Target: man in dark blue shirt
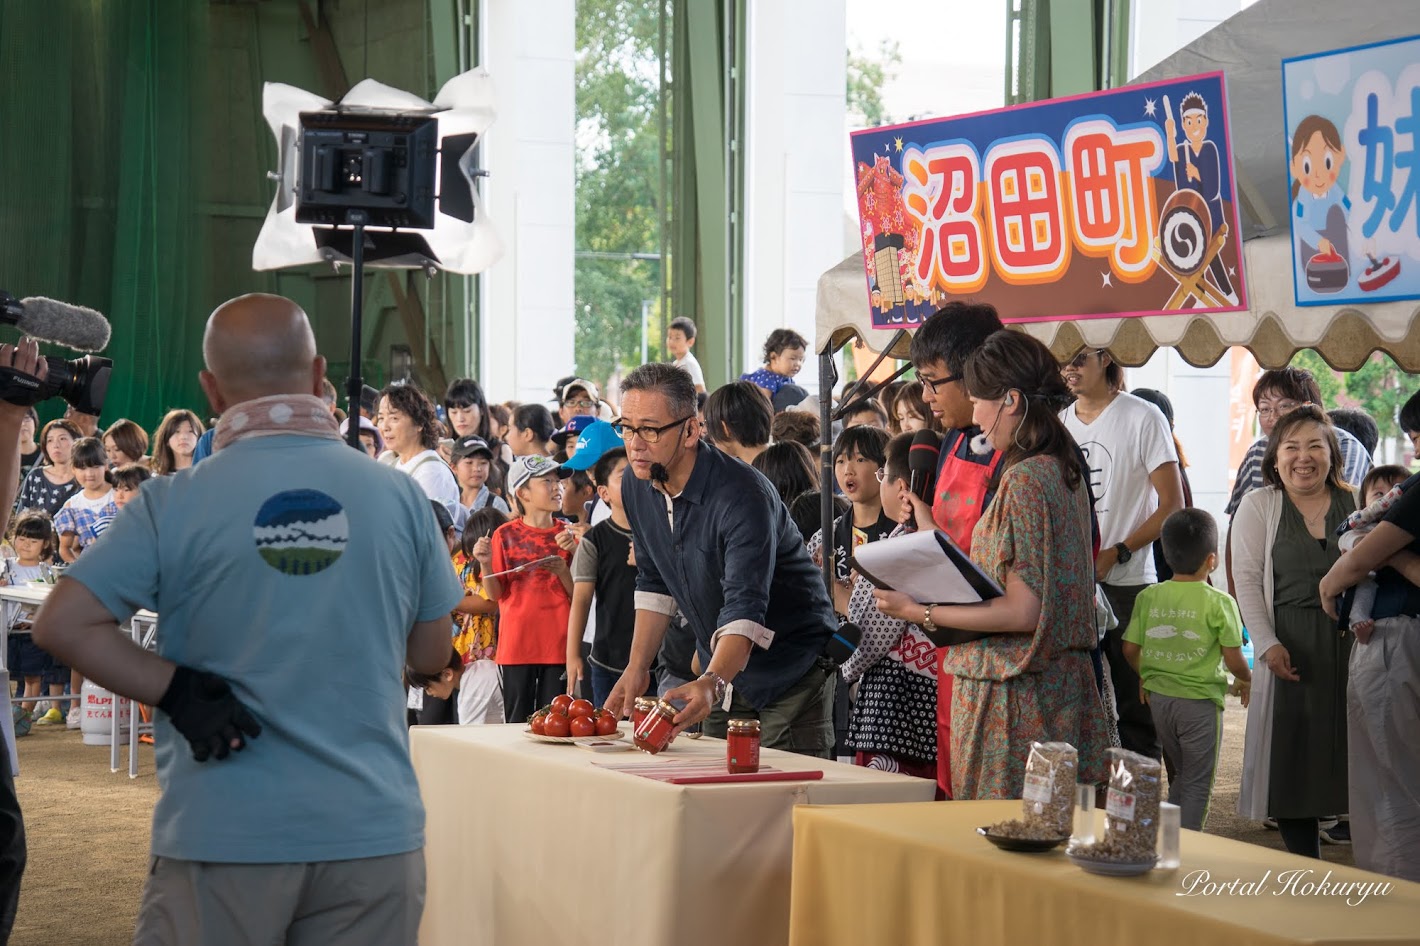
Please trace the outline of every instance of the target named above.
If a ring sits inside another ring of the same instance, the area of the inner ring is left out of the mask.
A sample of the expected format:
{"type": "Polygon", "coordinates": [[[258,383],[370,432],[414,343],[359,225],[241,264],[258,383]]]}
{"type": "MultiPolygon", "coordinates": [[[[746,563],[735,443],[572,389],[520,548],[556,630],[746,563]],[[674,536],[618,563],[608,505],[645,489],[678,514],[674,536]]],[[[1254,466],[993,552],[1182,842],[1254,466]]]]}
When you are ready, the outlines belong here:
{"type": "Polygon", "coordinates": [[[773,485],[756,470],[702,441],[694,389],[688,375],[671,365],[649,364],[632,371],[622,383],[622,418],[616,426],[625,440],[632,477],[622,477],[623,502],[632,525],[637,568],[635,632],[629,664],[606,704],[617,715],[648,687],[649,669],[676,609],[686,616],[705,674],[665,696],[685,705],[675,718],[677,732],[704,719],[706,734],[723,737],[730,716],[759,718],[763,745],[826,757],[833,746],[832,711],[835,669],[823,652],[836,624],[822,580],[773,485]]]}

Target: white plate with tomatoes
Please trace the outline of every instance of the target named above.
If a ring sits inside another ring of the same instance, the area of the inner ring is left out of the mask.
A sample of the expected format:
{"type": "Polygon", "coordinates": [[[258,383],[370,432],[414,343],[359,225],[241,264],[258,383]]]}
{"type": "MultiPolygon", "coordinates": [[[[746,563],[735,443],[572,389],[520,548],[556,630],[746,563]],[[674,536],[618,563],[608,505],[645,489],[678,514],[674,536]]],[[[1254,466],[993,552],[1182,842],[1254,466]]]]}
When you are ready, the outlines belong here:
{"type": "Polygon", "coordinates": [[[569,736],[565,737],[546,736],[535,733],[530,729],[526,729],[522,732],[526,737],[534,741],[550,743],[566,743],[571,744],[584,743],[608,740],[619,740],[624,738],[625,734],[619,730],[608,734],[576,737],[569,736]]]}
{"type": "Polygon", "coordinates": [[[524,734],[533,739],[548,742],[573,743],[580,740],[621,738],[618,720],[604,709],[597,709],[590,701],[583,699],[574,700],[568,695],[559,695],[547,706],[534,713],[524,734]]]}

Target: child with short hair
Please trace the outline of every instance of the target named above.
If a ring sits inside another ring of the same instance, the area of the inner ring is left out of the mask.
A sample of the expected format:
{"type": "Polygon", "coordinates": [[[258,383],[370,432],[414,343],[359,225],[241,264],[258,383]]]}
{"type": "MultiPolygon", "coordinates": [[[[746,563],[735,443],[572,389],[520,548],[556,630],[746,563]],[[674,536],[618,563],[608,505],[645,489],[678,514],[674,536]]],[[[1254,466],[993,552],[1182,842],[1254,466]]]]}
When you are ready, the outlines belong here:
{"type": "MultiPolygon", "coordinates": [[[[423,693],[430,705],[451,706],[458,702],[462,667],[460,655],[455,651],[446,667],[434,674],[419,673],[406,666],[405,673],[405,682],[407,686],[423,693]]],[[[420,725],[454,724],[461,722],[451,714],[446,714],[439,718],[421,719],[420,725]]]]}
{"type": "Polygon", "coordinates": [[[1169,802],[1181,808],[1181,825],[1192,830],[1202,830],[1206,821],[1221,740],[1222,712],[1228,683],[1219,660],[1237,679],[1243,707],[1249,704],[1251,673],[1242,652],[1242,621],[1235,601],[1224,591],[1214,588],[1206,581],[1218,562],[1218,529],[1211,515],[1198,508],[1185,508],[1171,514],[1164,522],[1160,539],[1166,559],[1174,572],[1172,579],[1145,588],[1139,595],[1122,642],[1123,656],[1141,677],[1141,700],[1149,705],[1169,774],[1169,802]]]}
{"type": "MultiPolygon", "coordinates": [[[[1343,531],[1337,545],[1343,553],[1349,552],[1371,531],[1404,492],[1402,486],[1411,476],[1411,472],[1398,465],[1383,465],[1372,468],[1362,480],[1360,492],[1363,507],[1348,518],[1342,527],[1343,531]]],[[[1374,615],[1379,587],[1373,572],[1369,577],[1356,585],[1352,593],[1348,622],[1349,628],[1361,643],[1366,643],[1374,627],[1374,615]]]]}
{"type": "Polygon", "coordinates": [[[590,520],[590,507],[600,495],[600,490],[587,470],[572,469],[563,487],[561,514],[570,522],[586,526],[590,520]]]}
{"type": "Polygon", "coordinates": [[[496,662],[498,605],[489,596],[481,582],[482,568],[474,552],[480,542],[487,544],[491,535],[508,519],[499,509],[488,506],[471,513],[466,523],[460,547],[452,554],[452,564],[467,593],[453,613],[456,625],[453,646],[461,661],[461,676],[458,682],[458,720],[461,725],[480,723],[500,723],[505,721],[501,679],[496,662]]]}
{"type": "Polygon", "coordinates": [[[802,368],[805,359],[808,343],[804,337],[791,329],[781,328],[771,332],[767,338],[763,349],[764,365],[761,369],[741,375],[741,380],[747,380],[757,385],[771,397],[796,376],[802,368]]]}
{"type": "Polygon", "coordinates": [[[667,328],[666,337],[666,349],[673,358],[672,364],[687,372],[691,378],[697,393],[705,393],[706,389],[703,372],[692,350],[697,332],[696,325],[692,319],[682,316],[672,320],[667,328]]]}
{"type": "Polygon", "coordinates": [[[844,429],[864,426],[875,427],[887,431],[890,426],[889,416],[877,400],[873,398],[862,398],[847,406],[844,410],[842,420],[844,429]]]}
{"type": "Polygon", "coordinates": [[[834,444],[833,455],[835,479],[842,494],[852,505],[851,512],[835,520],[833,539],[836,552],[834,571],[843,595],[850,587],[850,560],[854,549],[863,544],[888,537],[897,525],[896,519],[885,515],[881,498],[882,484],[878,477],[886,461],[886,451],[890,439],[885,430],[870,425],[846,428],[834,444]]]}
{"type": "MultiPolygon", "coordinates": [[[[845,499],[851,503],[851,509],[835,521],[831,538],[835,580],[832,591],[835,611],[845,615],[850,613],[850,598],[855,582],[851,567],[853,551],[863,544],[889,537],[898,523],[884,514],[881,501],[881,484],[879,479],[885,460],[889,437],[886,431],[876,427],[862,426],[844,430],[834,445],[833,456],[836,482],[845,499]]],[[[837,745],[836,756],[847,762],[851,747],[847,741],[850,721],[850,703],[847,682],[839,677],[835,698],[834,721],[837,745]]],[[[824,538],[820,529],[808,543],[809,553],[816,562],[822,562],[824,538]]]]}
{"type": "MultiPolygon", "coordinates": [[[[862,632],[855,652],[839,668],[844,684],[858,683],[857,699],[850,711],[846,740],[858,765],[935,780],[937,773],[937,737],[934,723],[937,711],[937,649],[917,626],[883,614],[876,606],[871,582],[855,574],[845,614],[862,632]]],[[[906,433],[893,438],[886,447],[880,498],[883,514],[896,523],[904,503],[910,480],[908,458],[914,434],[906,433]]],[[[907,531],[901,526],[895,527],[893,535],[907,531]]]]}
{"type": "Polygon", "coordinates": [[[67,500],[55,516],[54,525],[59,537],[59,553],[64,562],[69,563],[76,561],[83,549],[94,542],[117,513],[106,455],[102,442],[96,438],[88,437],[75,442],[72,454],[72,462],[75,480],[82,489],[67,500]]]}
{"type": "Polygon", "coordinates": [[[121,509],[137,496],[142,484],[153,477],[151,470],[144,463],[128,463],[111,470],[111,478],[113,489],[113,501],[117,509],[121,509]]]}
{"type": "MultiPolygon", "coordinates": [[[[10,543],[16,557],[5,560],[3,575],[0,580],[4,585],[19,586],[28,581],[43,579],[46,566],[52,559],[58,541],[49,517],[40,510],[30,510],[21,515],[13,522],[10,543]]],[[[7,666],[13,676],[22,682],[23,703],[15,703],[13,708],[16,736],[27,735],[33,722],[38,697],[42,696],[46,676],[51,674],[55,665],[51,656],[35,644],[29,634],[11,634],[8,639],[7,666]]],[[[28,629],[35,607],[24,607],[11,631],[28,629]]],[[[41,719],[46,723],[63,722],[64,716],[55,701],[41,719]]],[[[51,696],[62,696],[63,685],[50,682],[51,696]]]]}
{"type": "Polygon", "coordinates": [[[470,514],[486,507],[491,507],[505,516],[511,512],[507,503],[490,489],[488,484],[494,463],[493,449],[484,439],[475,435],[468,435],[455,440],[451,451],[452,467],[460,489],[460,503],[470,514]]]}
{"type": "Polygon", "coordinates": [[[617,447],[603,453],[591,470],[598,497],[610,508],[611,517],[593,526],[580,540],[572,564],[573,594],[568,627],[566,662],[568,694],[575,692],[578,682],[589,675],[594,705],[602,706],[628,664],[635,617],[634,595],[637,570],[630,559],[632,534],[621,498],[621,482],[627,466],[626,449],[617,447]],[[596,618],[588,669],[583,662],[580,645],[595,601],[596,618]]]}
{"type": "Polygon", "coordinates": [[[505,722],[521,722],[564,690],[561,677],[565,669],[566,637],[573,584],[569,567],[576,539],[552,516],[561,510],[561,479],[570,473],[545,456],[519,456],[510,469],[508,483],[521,515],[497,528],[487,543],[480,540],[472,551],[483,572],[482,586],[488,597],[499,604],[499,635],[496,662],[502,668],[505,722]]]}

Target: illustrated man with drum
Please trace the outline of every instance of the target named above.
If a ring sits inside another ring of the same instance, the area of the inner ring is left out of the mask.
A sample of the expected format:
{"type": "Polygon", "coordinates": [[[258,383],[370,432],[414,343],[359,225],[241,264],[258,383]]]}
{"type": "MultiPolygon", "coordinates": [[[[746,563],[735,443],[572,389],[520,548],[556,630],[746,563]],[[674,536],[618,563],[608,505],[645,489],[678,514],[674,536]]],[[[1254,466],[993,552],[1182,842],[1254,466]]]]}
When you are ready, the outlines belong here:
{"type": "MultiPolygon", "coordinates": [[[[1190,93],[1181,101],[1180,112],[1185,139],[1181,153],[1176,137],[1176,124],[1165,98],[1165,135],[1176,188],[1195,190],[1208,206],[1212,233],[1216,234],[1225,220],[1221,190],[1221,163],[1217,147],[1207,136],[1209,122],[1207,104],[1200,94],[1190,93]]],[[[1209,272],[1216,286],[1231,304],[1239,302],[1227,272],[1227,266],[1220,252],[1210,263],[1209,272]]]]}

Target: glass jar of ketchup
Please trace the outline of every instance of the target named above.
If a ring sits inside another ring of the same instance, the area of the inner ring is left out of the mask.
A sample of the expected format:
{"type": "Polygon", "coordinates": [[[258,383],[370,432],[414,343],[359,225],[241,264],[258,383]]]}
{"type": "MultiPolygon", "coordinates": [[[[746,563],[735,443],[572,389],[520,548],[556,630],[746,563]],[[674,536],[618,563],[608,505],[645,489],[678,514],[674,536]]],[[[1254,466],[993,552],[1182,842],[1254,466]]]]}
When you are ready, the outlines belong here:
{"type": "Polygon", "coordinates": [[[756,719],[730,719],[727,726],[727,767],[730,774],[746,774],[758,772],[761,740],[760,721],[756,719]]]}
{"type": "Polygon", "coordinates": [[[659,701],[648,712],[641,725],[636,728],[633,737],[636,747],[651,754],[656,754],[665,749],[671,741],[674,728],[674,718],[678,712],[669,702],[659,701]]]}
{"type": "Polygon", "coordinates": [[[642,696],[635,698],[631,714],[632,730],[633,734],[638,730],[648,714],[656,705],[657,698],[642,696]]]}

